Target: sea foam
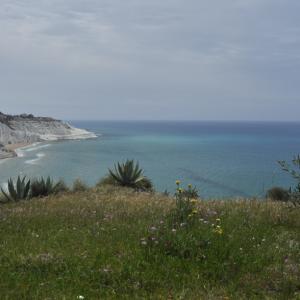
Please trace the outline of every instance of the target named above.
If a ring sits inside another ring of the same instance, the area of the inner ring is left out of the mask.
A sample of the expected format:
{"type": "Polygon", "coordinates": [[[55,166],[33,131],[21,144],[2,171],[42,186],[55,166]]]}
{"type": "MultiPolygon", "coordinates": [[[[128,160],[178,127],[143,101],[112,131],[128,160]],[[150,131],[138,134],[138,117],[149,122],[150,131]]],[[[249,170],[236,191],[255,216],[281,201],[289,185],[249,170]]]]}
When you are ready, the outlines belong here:
{"type": "Polygon", "coordinates": [[[45,153],[40,152],[42,153],[37,153],[36,156],[36,158],[30,160],[26,160],[25,163],[25,164],[29,164],[34,165],[38,163],[44,156],[45,158],[45,153]]]}

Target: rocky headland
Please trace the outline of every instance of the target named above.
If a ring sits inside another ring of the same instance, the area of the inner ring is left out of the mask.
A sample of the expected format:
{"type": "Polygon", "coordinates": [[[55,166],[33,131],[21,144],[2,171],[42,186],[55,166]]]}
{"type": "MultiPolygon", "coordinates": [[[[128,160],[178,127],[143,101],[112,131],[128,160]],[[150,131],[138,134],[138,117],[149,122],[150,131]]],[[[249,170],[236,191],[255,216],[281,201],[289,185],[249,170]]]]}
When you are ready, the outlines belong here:
{"type": "Polygon", "coordinates": [[[7,115],[0,112],[0,159],[9,158],[16,156],[14,149],[38,142],[63,140],[70,139],[80,139],[95,138],[96,135],[83,129],[76,128],[62,121],[46,117],[36,117],[31,114],[11,115],[7,115]]]}

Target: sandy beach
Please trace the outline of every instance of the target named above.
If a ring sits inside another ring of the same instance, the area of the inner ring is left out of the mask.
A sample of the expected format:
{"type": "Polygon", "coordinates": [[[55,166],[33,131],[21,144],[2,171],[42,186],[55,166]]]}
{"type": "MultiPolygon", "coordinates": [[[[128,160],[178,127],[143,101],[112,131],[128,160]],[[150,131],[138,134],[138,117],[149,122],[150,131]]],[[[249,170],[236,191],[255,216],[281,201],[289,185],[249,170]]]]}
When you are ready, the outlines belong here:
{"type": "Polygon", "coordinates": [[[15,151],[17,149],[21,148],[26,147],[32,144],[33,143],[18,143],[16,144],[9,144],[4,147],[6,149],[9,151],[15,151]]]}
{"type": "Polygon", "coordinates": [[[6,145],[2,148],[0,148],[0,160],[16,157],[17,155],[16,150],[20,148],[26,147],[32,144],[33,143],[17,143],[15,144],[10,144],[6,145]]]}

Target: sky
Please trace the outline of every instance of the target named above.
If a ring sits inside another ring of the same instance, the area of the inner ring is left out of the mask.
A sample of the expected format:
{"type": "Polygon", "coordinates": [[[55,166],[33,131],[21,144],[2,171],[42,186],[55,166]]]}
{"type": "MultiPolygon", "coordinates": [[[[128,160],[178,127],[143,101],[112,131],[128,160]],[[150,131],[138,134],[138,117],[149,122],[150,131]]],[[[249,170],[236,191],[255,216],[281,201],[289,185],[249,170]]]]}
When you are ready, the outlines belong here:
{"type": "Polygon", "coordinates": [[[0,0],[0,111],[16,114],[23,112],[69,120],[91,119],[96,120],[292,120],[300,121],[300,0],[102,0],[0,0]]]}

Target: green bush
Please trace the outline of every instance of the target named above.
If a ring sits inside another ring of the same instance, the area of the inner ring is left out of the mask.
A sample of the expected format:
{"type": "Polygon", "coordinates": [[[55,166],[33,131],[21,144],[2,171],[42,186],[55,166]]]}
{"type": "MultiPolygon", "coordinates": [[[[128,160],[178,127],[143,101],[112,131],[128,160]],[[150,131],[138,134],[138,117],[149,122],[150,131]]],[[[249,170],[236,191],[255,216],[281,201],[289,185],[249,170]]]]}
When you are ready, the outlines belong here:
{"type": "Polygon", "coordinates": [[[30,180],[27,181],[25,175],[22,179],[19,175],[15,184],[11,177],[8,181],[8,190],[6,191],[5,192],[3,188],[1,188],[2,193],[4,196],[6,201],[16,201],[25,200],[29,198],[30,194],[30,180]]]}
{"type": "Polygon", "coordinates": [[[62,193],[70,191],[69,187],[68,187],[63,179],[61,179],[57,182],[56,189],[56,193],[62,193]]]}
{"type": "Polygon", "coordinates": [[[283,188],[279,187],[273,187],[267,191],[266,198],[271,200],[273,201],[277,201],[288,202],[290,199],[290,192],[287,190],[283,188]]]}
{"type": "Polygon", "coordinates": [[[79,179],[77,179],[73,182],[72,191],[75,192],[82,192],[88,190],[88,186],[83,182],[79,179]]]}
{"type": "Polygon", "coordinates": [[[291,175],[296,182],[296,186],[290,189],[290,200],[296,207],[296,205],[300,205],[300,155],[298,154],[292,161],[292,166],[288,163],[285,161],[278,161],[282,169],[283,170],[291,175]]]}
{"type": "Polygon", "coordinates": [[[102,180],[101,180],[100,184],[109,184],[116,185],[133,188],[137,190],[145,191],[149,191],[153,189],[153,185],[150,179],[143,175],[144,171],[143,169],[139,167],[139,162],[135,163],[134,160],[128,160],[124,163],[117,163],[114,168],[114,170],[109,169],[109,174],[102,180]]]}
{"type": "Polygon", "coordinates": [[[48,176],[46,180],[42,177],[39,179],[34,179],[31,184],[31,197],[44,197],[48,196],[52,194],[55,194],[59,192],[61,188],[61,182],[54,183],[53,180],[49,177],[48,176]]]}

